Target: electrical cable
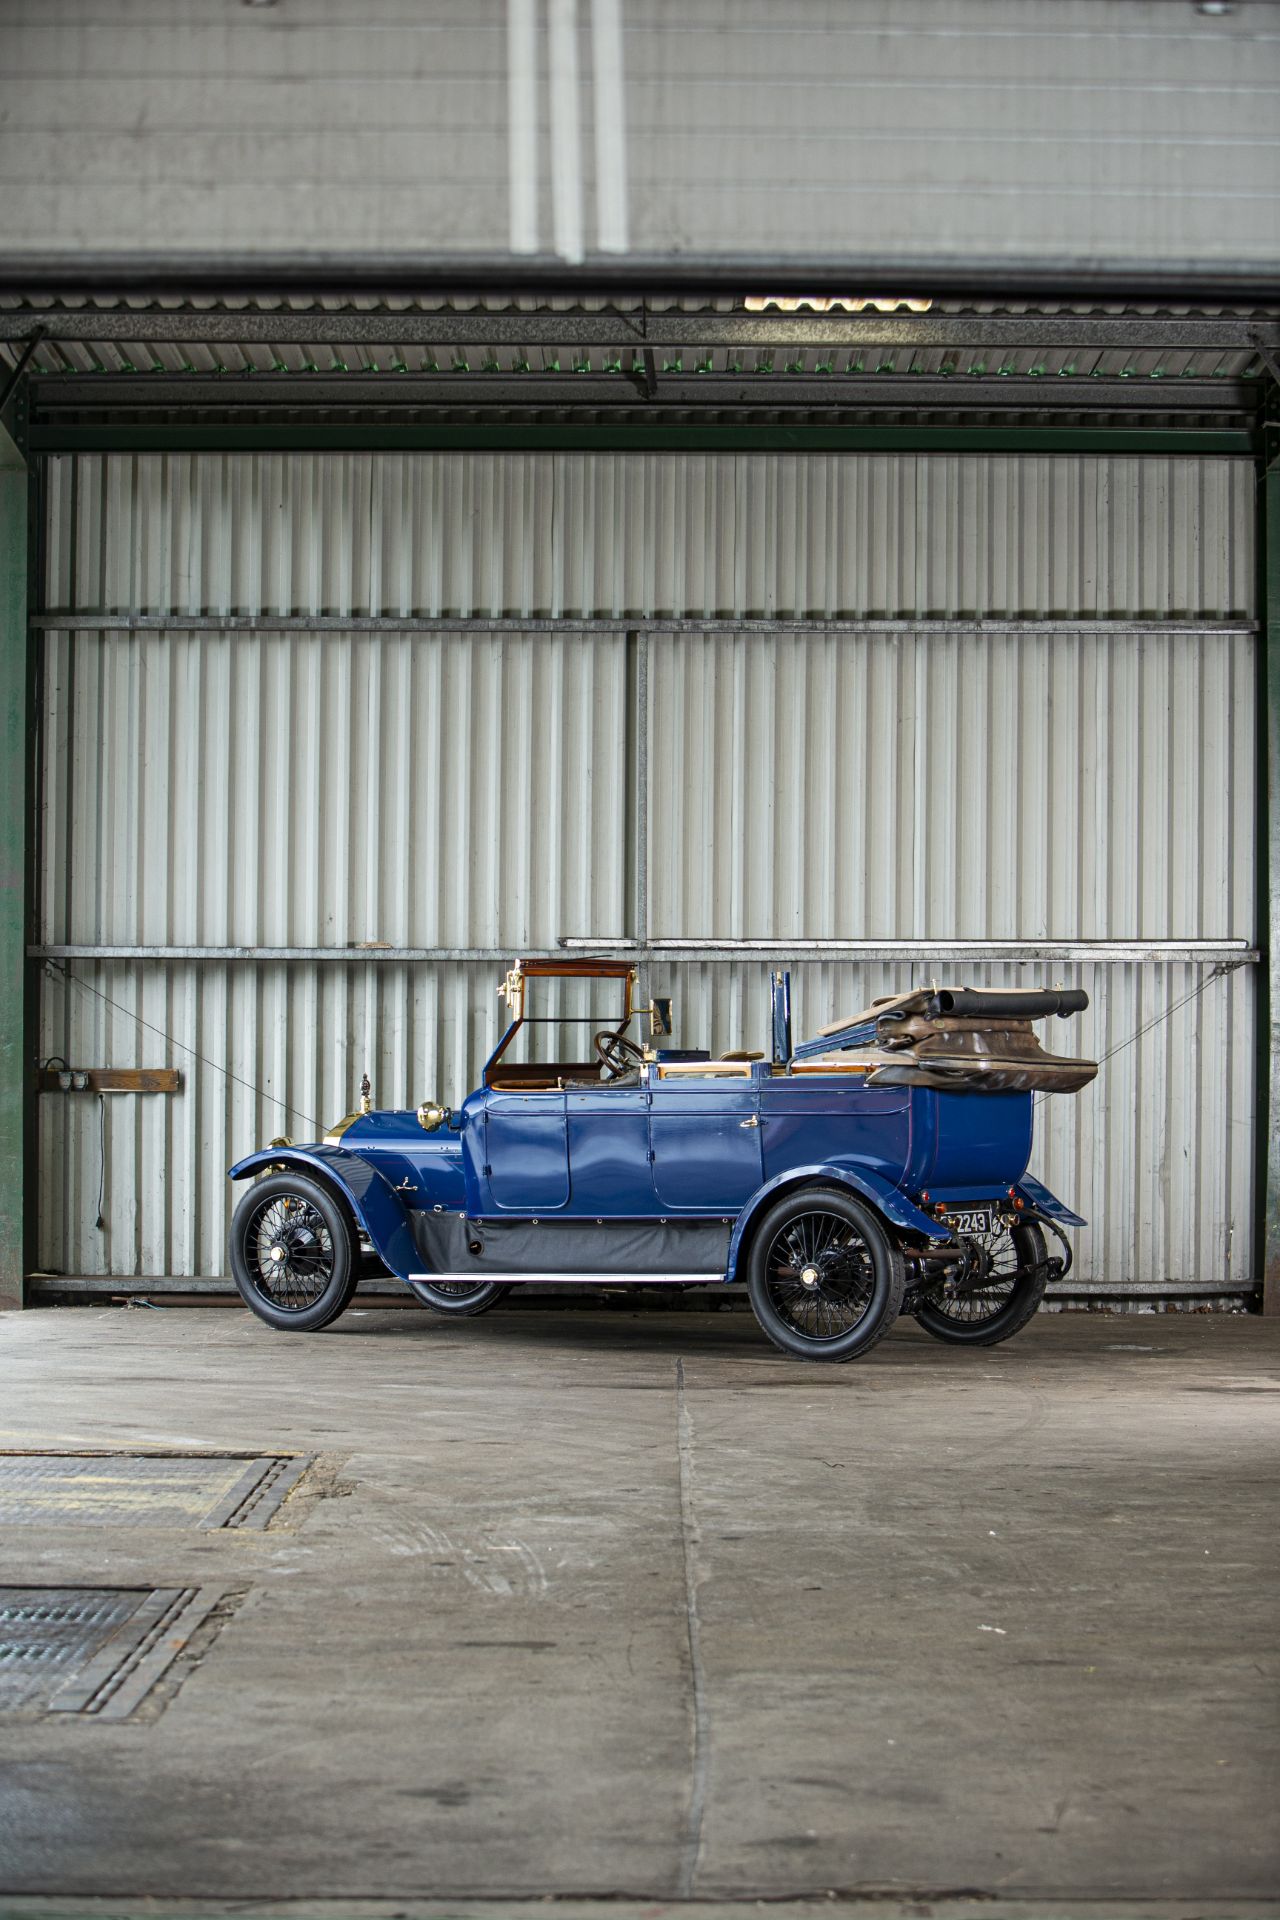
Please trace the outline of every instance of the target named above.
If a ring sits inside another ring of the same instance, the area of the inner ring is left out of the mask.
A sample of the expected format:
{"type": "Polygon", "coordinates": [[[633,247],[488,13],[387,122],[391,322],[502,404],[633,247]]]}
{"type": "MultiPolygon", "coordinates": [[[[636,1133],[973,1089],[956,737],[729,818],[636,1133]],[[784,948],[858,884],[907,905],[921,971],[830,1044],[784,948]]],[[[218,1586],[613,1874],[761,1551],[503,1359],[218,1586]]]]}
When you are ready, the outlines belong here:
{"type": "Polygon", "coordinates": [[[105,1180],[105,1095],[99,1092],[100,1148],[99,1186],[97,1214],[95,1224],[96,1230],[105,1230],[106,1224],[103,1211],[105,1180]]]}

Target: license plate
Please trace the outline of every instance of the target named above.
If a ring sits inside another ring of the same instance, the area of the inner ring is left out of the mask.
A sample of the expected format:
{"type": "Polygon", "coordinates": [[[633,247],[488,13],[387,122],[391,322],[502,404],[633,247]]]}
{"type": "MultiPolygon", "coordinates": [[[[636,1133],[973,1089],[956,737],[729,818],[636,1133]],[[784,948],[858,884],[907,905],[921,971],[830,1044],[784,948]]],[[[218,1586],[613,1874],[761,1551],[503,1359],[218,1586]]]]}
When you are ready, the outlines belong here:
{"type": "Polygon", "coordinates": [[[946,1216],[947,1223],[955,1233],[963,1235],[974,1235],[991,1234],[994,1226],[993,1214],[991,1208],[968,1208],[962,1209],[950,1208],[946,1216]]]}

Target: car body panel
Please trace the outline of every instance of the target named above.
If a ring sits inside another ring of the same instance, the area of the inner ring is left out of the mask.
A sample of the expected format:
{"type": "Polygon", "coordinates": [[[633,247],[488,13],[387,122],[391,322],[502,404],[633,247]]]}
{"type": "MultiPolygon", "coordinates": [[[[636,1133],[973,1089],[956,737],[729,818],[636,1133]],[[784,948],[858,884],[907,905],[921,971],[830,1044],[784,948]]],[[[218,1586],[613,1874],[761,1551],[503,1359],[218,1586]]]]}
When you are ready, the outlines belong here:
{"type": "Polygon", "coordinates": [[[768,1181],[798,1165],[821,1164],[834,1159],[853,1159],[895,1186],[902,1181],[911,1156],[911,1089],[869,1089],[860,1077],[808,1075],[801,1077],[780,1077],[766,1082],[761,1091],[764,1174],[768,1181]]]}
{"type": "Polygon", "coordinates": [[[953,1093],[912,1086],[912,1150],[903,1174],[903,1185],[915,1192],[950,1186],[984,1185],[988,1192],[1005,1190],[1023,1176],[1032,1147],[1033,1095],[1020,1092],[953,1093]]]}
{"type": "Polygon", "coordinates": [[[603,1084],[597,1088],[570,1088],[565,1092],[572,1202],[573,1211],[601,1218],[642,1218],[654,1211],[652,1174],[649,1158],[649,1111],[645,1087],[610,1087],[603,1084]]]}
{"type": "Polygon", "coordinates": [[[489,1089],[483,1109],[484,1161],[482,1171],[493,1205],[501,1212],[542,1213],[568,1207],[570,1195],[566,1100],[564,1092],[507,1092],[489,1089]]]}
{"type": "Polygon", "coordinates": [[[663,1209],[703,1213],[729,1207],[738,1210],[758,1189],[763,1179],[759,1081],[754,1077],[728,1079],[657,1079],[650,1088],[649,1133],[653,1203],[663,1209]]]}

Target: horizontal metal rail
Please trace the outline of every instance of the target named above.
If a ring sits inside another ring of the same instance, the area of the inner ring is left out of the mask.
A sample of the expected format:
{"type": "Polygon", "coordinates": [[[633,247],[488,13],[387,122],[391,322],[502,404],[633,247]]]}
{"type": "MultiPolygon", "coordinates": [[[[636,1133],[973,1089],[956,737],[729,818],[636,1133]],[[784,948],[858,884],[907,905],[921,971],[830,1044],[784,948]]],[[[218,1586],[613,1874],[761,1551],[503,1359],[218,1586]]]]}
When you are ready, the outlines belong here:
{"type": "MultiPolygon", "coordinates": [[[[906,963],[923,962],[1124,964],[1149,963],[1255,965],[1261,954],[1245,940],[999,940],[653,939],[644,944],[628,938],[594,938],[571,936],[552,948],[524,946],[517,950],[524,959],[555,959],[583,953],[628,957],[649,965],[662,960],[723,963],[752,960],[906,963]]],[[[508,946],[398,947],[390,945],[310,946],[108,945],[93,943],[30,944],[26,954],[35,961],[88,961],[100,963],[411,964],[487,963],[508,966],[517,948],[508,946]]]]}
{"type": "Polygon", "coordinates": [[[306,309],[248,305],[239,308],[42,306],[0,308],[0,339],[27,340],[38,329],[46,342],[191,343],[311,345],[613,347],[765,349],[819,347],[896,350],[1057,348],[1251,352],[1280,345],[1280,326],[1273,315],[1222,314],[1002,313],[847,314],[650,311],[642,308],[537,313],[483,310],[306,309]]]}
{"type": "Polygon", "coordinates": [[[625,634],[630,632],[765,635],[827,635],[854,639],[876,635],[925,636],[1198,637],[1249,636],[1259,631],[1255,622],[1187,620],[1082,620],[777,618],[751,616],[681,617],[621,614],[616,616],[534,615],[489,616],[330,614],[194,614],[117,612],[90,608],[53,610],[30,616],[34,630],[82,632],[172,632],[253,633],[518,634],[534,632],[625,634]]]}
{"type": "MultiPolygon", "coordinates": [[[[133,1274],[69,1275],[38,1272],[28,1276],[33,1298],[52,1300],[63,1297],[125,1296],[200,1296],[239,1307],[243,1304],[231,1276],[184,1276],[133,1274]]],[[[1078,1281],[1073,1276],[1055,1285],[1048,1304],[1084,1297],[1110,1298],[1114,1300],[1207,1299],[1247,1302],[1255,1295],[1253,1282],[1167,1279],[1154,1282],[1118,1282],[1078,1281]]],[[[389,1300],[410,1308],[416,1299],[405,1282],[389,1274],[369,1274],[358,1283],[359,1298],[389,1300]]],[[[720,1306],[739,1300],[746,1311],[742,1287],[727,1287],[721,1278],[694,1276],[699,1289],[713,1290],[720,1306]]],[[[562,1276],[550,1284],[558,1294],[563,1286],[562,1276]]],[[[612,1275],[605,1285],[617,1284],[612,1275]]]]}
{"type": "MultiPolygon", "coordinates": [[[[926,961],[1027,962],[1063,961],[1079,963],[1128,964],[1145,962],[1256,963],[1261,954],[1244,939],[1130,940],[972,939],[933,940],[747,939],[654,938],[642,949],[650,959],[718,960],[782,958],[828,960],[900,962],[926,961]]],[[[560,943],[564,951],[577,951],[593,946],[592,942],[569,936],[560,943]]],[[[625,941],[618,948],[624,953],[630,949],[625,941]]]]}
{"type": "Polygon", "coordinates": [[[739,297],[744,287],[767,293],[783,286],[842,296],[854,288],[863,296],[1034,299],[1255,303],[1280,300],[1280,277],[1273,257],[1226,261],[1201,257],[1010,254],[720,252],[715,254],[668,252],[595,253],[576,264],[546,253],[304,250],[278,251],[137,250],[11,251],[0,262],[0,290],[23,295],[166,298],[283,297],[426,297],[444,293],[597,297],[662,293],[739,297]]]}
{"type": "Polygon", "coordinates": [[[0,261],[0,290],[25,294],[115,297],[258,297],[267,292],[284,297],[421,297],[445,292],[594,297],[653,292],[739,296],[744,286],[767,292],[783,286],[843,296],[853,287],[865,296],[1150,301],[1255,303],[1280,299],[1280,277],[1273,257],[1231,261],[1189,257],[1018,254],[972,255],[760,252],[590,254],[577,265],[546,253],[298,250],[276,251],[137,250],[12,251],[0,261]]]}
{"type": "Polygon", "coordinates": [[[597,408],[663,417],[671,411],[737,413],[761,408],[857,411],[873,419],[883,412],[906,409],[915,417],[928,409],[966,417],[974,411],[1006,418],[1023,410],[1035,414],[1034,425],[1069,414],[1242,416],[1251,420],[1259,401],[1260,380],[1136,374],[1132,376],[992,375],[972,372],[965,366],[934,374],[817,372],[763,371],[750,364],[740,372],[657,372],[651,397],[629,370],[583,372],[539,367],[524,373],[446,367],[436,372],[375,365],[340,371],[296,369],[283,373],[233,369],[221,374],[169,370],[137,371],[127,376],[51,370],[39,365],[29,374],[33,411],[46,426],[75,411],[126,411],[145,420],[156,410],[190,406],[206,408],[372,409],[379,419],[389,407],[398,418],[411,410],[597,408]]]}
{"type": "Polygon", "coordinates": [[[61,420],[55,411],[50,425],[30,424],[24,442],[30,454],[375,452],[714,453],[979,455],[1234,458],[1256,460],[1260,442],[1254,428],[1189,424],[1054,424],[1050,409],[1047,424],[849,424],[775,422],[750,416],[729,424],[620,415],[611,420],[576,421],[569,407],[563,419],[482,421],[384,418],[380,421],[334,422],[299,408],[297,420],[260,420],[252,410],[244,418],[229,409],[223,421],[188,420],[180,408],[169,421],[137,423],[107,408],[97,421],[61,420]]]}

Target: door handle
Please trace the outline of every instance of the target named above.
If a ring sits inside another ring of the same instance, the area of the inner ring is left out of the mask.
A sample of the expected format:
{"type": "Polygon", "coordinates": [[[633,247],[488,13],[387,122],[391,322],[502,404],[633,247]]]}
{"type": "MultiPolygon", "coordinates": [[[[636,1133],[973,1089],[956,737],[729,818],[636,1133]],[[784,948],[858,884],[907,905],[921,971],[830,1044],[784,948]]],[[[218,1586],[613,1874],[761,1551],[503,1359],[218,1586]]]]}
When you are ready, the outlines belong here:
{"type": "Polygon", "coordinates": [[[741,1121],[739,1125],[743,1128],[758,1128],[760,1123],[758,1116],[752,1116],[741,1121]]]}

